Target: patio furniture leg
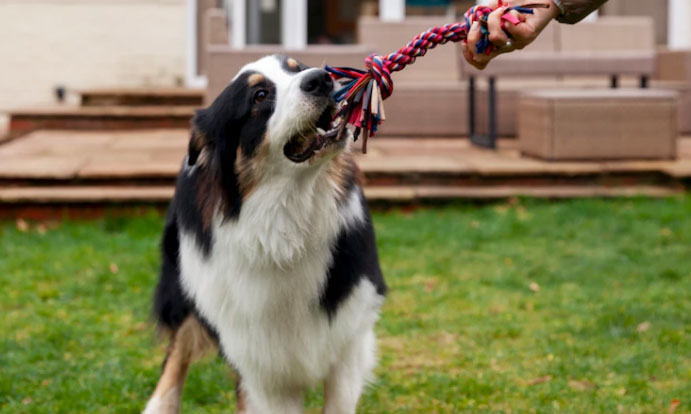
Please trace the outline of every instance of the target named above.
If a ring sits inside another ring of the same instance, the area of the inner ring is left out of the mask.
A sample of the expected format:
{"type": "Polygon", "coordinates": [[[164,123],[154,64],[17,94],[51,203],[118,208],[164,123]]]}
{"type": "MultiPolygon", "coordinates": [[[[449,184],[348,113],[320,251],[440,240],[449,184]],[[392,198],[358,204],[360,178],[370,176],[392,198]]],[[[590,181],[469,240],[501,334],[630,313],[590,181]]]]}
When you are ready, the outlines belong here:
{"type": "Polygon", "coordinates": [[[481,135],[476,132],[476,82],[475,77],[471,76],[469,80],[469,135],[471,143],[481,147],[496,149],[497,129],[496,86],[496,79],[490,76],[488,80],[489,85],[488,96],[488,135],[481,135]]]}
{"type": "Polygon", "coordinates": [[[646,75],[642,75],[640,79],[640,85],[641,89],[647,89],[649,86],[649,77],[646,75]]]}
{"type": "Polygon", "coordinates": [[[476,81],[474,76],[469,76],[469,84],[468,95],[469,99],[468,106],[469,110],[468,114],[469,126],[469,136],[472,138],[475,134],[475,107],[476,101],[475,97],[476,85],[476,81]]]}
{"type": "Polygon", "coordinates": [[[489,77],[489,122],[488,129],[489,133],[488,140],[488,148],[496,148],[497,132],[497,123],[496,80],[494,77],[489,77]]]}

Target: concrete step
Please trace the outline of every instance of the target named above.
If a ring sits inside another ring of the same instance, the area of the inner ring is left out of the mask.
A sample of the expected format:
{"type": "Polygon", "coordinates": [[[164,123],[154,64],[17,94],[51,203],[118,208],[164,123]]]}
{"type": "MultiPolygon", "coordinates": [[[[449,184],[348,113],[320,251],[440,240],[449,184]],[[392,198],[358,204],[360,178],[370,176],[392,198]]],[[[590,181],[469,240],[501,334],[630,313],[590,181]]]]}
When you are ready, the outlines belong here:
{"type": "Polygon", "coordinates": [[[202,89],[174,88],[103,88],[101,89],[89,89],[80,91],[82,106],[196,106],[194,107],[202,106],[206,91],[202,89]]]}
{"type": "Polygon", "coordinates": [[[190,122],[195,110],[195,106],[174,106],[69,106],[41,107],[20,109],[9,111],[9,136],[14,138],[39,129],[66,130],[118,130],[176,128],[189,128],[190,122]]]}

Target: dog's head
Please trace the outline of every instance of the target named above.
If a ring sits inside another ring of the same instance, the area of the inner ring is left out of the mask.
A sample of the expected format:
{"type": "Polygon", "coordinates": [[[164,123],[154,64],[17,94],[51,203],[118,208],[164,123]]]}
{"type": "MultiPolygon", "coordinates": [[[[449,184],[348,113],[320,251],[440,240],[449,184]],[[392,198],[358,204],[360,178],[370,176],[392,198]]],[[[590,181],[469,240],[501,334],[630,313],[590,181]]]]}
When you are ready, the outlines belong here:
{"type": "MultiPolygon", "coordinates": [[[[329,74],[321,69],[309,68],[292,58],[274,55],[265,57],[243,67],[227,87],[209,107],[198,112],[194,122],[194,133],[188,161],[192,164],[198,162],[203,151],[211,151],[223,147],[229,155],[236,155],[246,161],[260,154],[269,158],[274,168],[286,170],[297,170],[309,168],[331,158],[346,146],[346,134],[339,135],[334,117],[336,113],[336,104],[332,96],[335,85],[329,74]]],[[[223,162],[232,161],[224,158],[223,162]]]]}
{"type": "Polygon", "coordinates": [[[310,68],[292,58],[274,55],[265,57],[244,66],[225,89],[209,107],[198,111],[194,119],[186,166],[197,170],[204,186],[214,185],[203,194],[221,194],[230,216],[238,214],[241,201],[261,182],[278,176],[287,177],[312,174],[335,169],[322,167],[337,164],[352,137],[347,129],[339,135],[338,122],[334,121],[337,106],[332,96],[335,86],[329,74],[322,69],[310,68]]]}

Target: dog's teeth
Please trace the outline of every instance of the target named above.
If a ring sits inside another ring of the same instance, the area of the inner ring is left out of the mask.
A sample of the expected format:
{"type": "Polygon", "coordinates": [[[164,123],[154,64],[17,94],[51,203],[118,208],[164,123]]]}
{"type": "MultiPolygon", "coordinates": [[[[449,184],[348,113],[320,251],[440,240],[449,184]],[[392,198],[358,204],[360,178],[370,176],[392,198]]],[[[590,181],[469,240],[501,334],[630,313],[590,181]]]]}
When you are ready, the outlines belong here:
{"type": "Polygon", "coordinates": [[[324,135],[326,134],[326,130],[325,132],[322,128],[317,128],[317,133],[320,135],[324,135]]]}

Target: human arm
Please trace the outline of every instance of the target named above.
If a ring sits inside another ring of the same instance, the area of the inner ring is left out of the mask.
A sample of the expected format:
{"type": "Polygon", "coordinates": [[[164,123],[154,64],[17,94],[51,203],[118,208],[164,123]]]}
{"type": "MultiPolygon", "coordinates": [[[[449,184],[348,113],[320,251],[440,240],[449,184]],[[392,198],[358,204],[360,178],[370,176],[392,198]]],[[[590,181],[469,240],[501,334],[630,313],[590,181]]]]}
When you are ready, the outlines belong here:
{"type": "Polygon", "coordinates": [[[608,0],[553,0],[555,4],[559,7],[562,12],[557,18],[557,21],[562,23],[573,24],[580,21],[603,5],[608,0]]]}

